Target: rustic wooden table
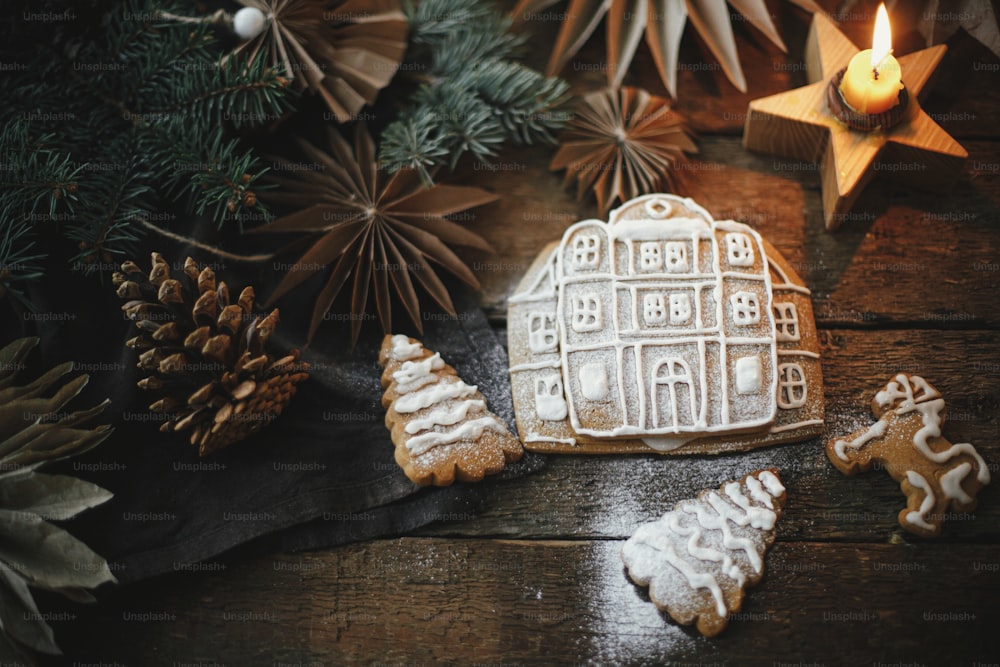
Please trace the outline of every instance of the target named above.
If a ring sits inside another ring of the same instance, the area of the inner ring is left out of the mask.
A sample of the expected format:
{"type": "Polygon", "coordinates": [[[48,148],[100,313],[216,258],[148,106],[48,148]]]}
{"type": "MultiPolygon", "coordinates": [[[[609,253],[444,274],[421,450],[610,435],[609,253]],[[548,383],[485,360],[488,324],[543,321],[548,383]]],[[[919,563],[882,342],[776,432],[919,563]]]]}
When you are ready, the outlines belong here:
{"type": "MultiPolygon", "coordinates": [[[[165,665],[515,664],[830,665],[985,665],[1000,662],[997,601],[1000,588],[1000,483],[986,488],[974,513],[951,517],[940,540],[917,539],[900,531],[895,516],[905,502],[897,484],[882,472],[847,480],[825,461],[822,443],[871,422],[867,405],[874,391],[899,370],[924,375],[944,393],[950,411],[945,433],[953,441],[972,441],[1000,477],[1000,232],[1000,60],[963,32],[955,36],[924,107],[968,149],[969,157],[953,194],[943,197],[876,180],[837,233],[823,231],[816,166],[747,153],[739,143],[748,100],[805,83],[801,56],[808,18],[786,3],[771,4],[791,50],[787,56],[740,26],[737,32],[751,93],[744,96],[730,87],[690,33],[682,48],[678,107],[699,134],[700,154],[684,167],[681,193],[694,197],[717,217],[748,221],[776,246],[811,287],[823,346],[827,422],[823,440],[722,458],[550,457],[544,471],[510,482],[488,483],[488,507],[480,515],[447,517],[413,533],[308,554],[231,555],[206,573],[179,573],[109,592],[96,607],[75,608],[72,622],[52,621],[72,664],[165,665]],[[788,504],[762,580],[724,634],[709,641],[658,612],[626,577],[618,556],[622,542],[639,524],[659,516],[677,501],[754,468],[778,464],[788,489],[788,504]]],[[[504,337],[505,299],[541,246],[559,237],[569,223],[596,213],[589,202],[578,203],[547,168],[552,149],[538,147],[507,150],[491,171],[469,169],[462,178],[504,194],[502,201],[482,210],[470,226],[494,242],[498,254],[475,265],[484,285],[482,302],[504,337]]],[[[600,87],[602,42],[598,38],[566,72],[578,92],[600,87]]],[[[868,39],[872,3],[861,2],[845,19],[844,29],[858,44],[868,39]]],[[[642,46],[627,82],[661,92],[648,51],[642,46]]],[[[898,54],[921,47],[916,32],[896,35],[898,54]]],[[[544,35],[534,43],[547,54],[544,35]]]]}

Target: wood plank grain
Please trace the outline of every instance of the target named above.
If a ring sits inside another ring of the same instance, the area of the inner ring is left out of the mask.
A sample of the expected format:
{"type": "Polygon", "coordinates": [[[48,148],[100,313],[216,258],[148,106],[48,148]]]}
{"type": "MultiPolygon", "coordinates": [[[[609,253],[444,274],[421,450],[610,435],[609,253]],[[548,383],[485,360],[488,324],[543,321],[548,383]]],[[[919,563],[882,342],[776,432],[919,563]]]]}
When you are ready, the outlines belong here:
{"type": "Polygon", "coordinates": [[[649,603],[645,592],[628,581],[619,558],[620,541],[521,541],[408,538],[372,542],[314,554],[273,556],[233,563],[224,574],[174,575],[118,592],[102,605],[79,614],[75,620],[55,623],[58,639],[79,664],[102,661],[128,665],[218,664],[222,665],[467,664],[698,664],[779,665],[784,662],[856,665],[882,662],[928,665],[970,664],[995,658],[995,643],[988,629],[1000,618],[994,599],[1000,591],[1000,568],[995,547],[985,545],[777,543],[767,558],[767,572],[723,635],[711,641],[674,623],[649,603]],[[108,638],[127,635],[128,642],[109,643],[108,638]]]}

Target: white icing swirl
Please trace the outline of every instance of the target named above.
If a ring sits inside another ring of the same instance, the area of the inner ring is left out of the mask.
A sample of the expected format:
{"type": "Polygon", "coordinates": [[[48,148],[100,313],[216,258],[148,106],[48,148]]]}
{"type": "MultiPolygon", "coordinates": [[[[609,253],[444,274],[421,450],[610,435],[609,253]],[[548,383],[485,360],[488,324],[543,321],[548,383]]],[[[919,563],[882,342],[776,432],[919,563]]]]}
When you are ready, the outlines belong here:
{"type": "Polygon", "coordinates": [[[419,361],[405,361],[399,370],[392,375],[393,379],[397,384],[396,391],[401,394],[407,394],[438,379],[432,372],[443,368],[445,364],[438,353],[419,361]]]}
{"type": "Polygon", "coordinates": [[[424,348],[419,341],[411,343],[408,336],[398,334],[391,337],[392,346],[391,355],[393,359],[400,361],[410,360],[420,356],[424,348]]]}
{"type": "Polygon", "coordinates": [[[452,410],[442,409],[433,411],[425,417],[414,419],[408,422],[405,428],[405,433],[412,434],[438,426],[451,426],[466,418],[469,410],[485,409],[485,402],[481,400],[467,400],[460,403],[452,410]]]}
{"type": "Polygon", "coordinates": [[[422,388],[412,393],[399,397],[393,405],[397,413],[404,414],[412,413],[448,399],[468,397],[477,391],[477,387],[468,385],[462,379],[448,384],[439,382],[433,385],[422,388]]]}
{"type": "Polygon", "coordinates": [[[420,455],[437,446],[456,443],[461,441],[478,439],[487,429],[498,432],[504,432],[505,426],[493,415],[488,415],[477,419],[469,421],[447,432],[429,432],[413,437],[407,441],[406,446],[412,455],[420,455]]]}

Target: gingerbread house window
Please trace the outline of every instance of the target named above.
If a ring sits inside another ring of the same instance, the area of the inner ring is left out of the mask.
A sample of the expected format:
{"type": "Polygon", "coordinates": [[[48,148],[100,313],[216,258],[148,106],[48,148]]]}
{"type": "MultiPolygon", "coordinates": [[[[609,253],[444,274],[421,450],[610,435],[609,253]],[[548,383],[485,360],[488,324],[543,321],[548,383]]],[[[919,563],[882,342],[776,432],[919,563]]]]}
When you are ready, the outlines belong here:
{"type": "Polygon", "coordinates": [[[576,237],[573,242],[573,247],[572,264],[574,269],[581,270],[592,270],[598,268],[600,260],[600,250],[601,248],[599,236],[595,234],[584,234],[576,237]]]}
{"type": "Polygon", "coordinates": [[[643,302],[643,315],[645,324],[652,326],[661,326],[666,324],[667,320],[667,310],[663,295],[659,294],[645,294],[643,302]]]}
{"type": "Polygon", "coordinates": [[[728,263],[734,266],[747,267],[753,266],[754,262],[754,255],[753,246],[750,238],[746,234],[733,232],[725,235],[728,263]]]}
{"type": "Polygon", "coordinates": [[[548,313],[531,313],[529,320],[529,347],[532,352],[537,353],[551,352],[556,350],[557,341],[556,322],[554,314],[548,313]]]}
{"type": "Polygon", "coordinates": [[[535,386],[535,403],[536,413],[540,419],[550,421],[557,421],[567,418],[567,406],[564,398],[561,377],[557,374],[551,374],[537,379],[535,386]]]}
{"type": "Polygon", "coordinates": [[[673,273],[679,273],[689,271],[687,252],[687,245],[683,242],[672,241],[665,243],[664,250],[664,263],[667,271],[673,273]]]}
{"type": "Polygon", "coordinates": [[[745,326],[757,324],[760,320],[760,310],[757,296],[749,292],[740,292],[733,294],[730,298],[733,321],[737,325],[745,326]]]}
{"type": "Polygon", "coordinates": [[[602,326],[601,300],[596,293],[587,293],[573,298],[572,326],[573,330],[579,332],[590,332],[599,330],[602,326]]]}
{"type": "Polygon", "coordinates": [[[799,341],[800,338],[797,311],[794,303],[789,303],[776,303],[774,306],[774,319],[776,327],[776,336],[778,341],[787,342],[799,341]]]}
{"type": "Polygon", "coordinates": [[[686,324],[690,321],[692,312],[690,296],[686,293],[676,293],[671,295],[669,300],[670,306],[669,316],[671,325],[681,325],[686,324]]]}
{"type": "Polygon", "coordinates": [[[663,265],[663,257],[661,247],[658,242],[642,242],[639,247],[639,261],[640,269],[644,271],[658,271],[662,269],[663,265]]]}
{"type": "Polygon", "coordinates": [[[805,404],[807,395],[807,384],[802,367],[796,363],[783,363],[778,366],[778,386],[777,405],[783,409],[793,409],[801,407],[805,404]]]}

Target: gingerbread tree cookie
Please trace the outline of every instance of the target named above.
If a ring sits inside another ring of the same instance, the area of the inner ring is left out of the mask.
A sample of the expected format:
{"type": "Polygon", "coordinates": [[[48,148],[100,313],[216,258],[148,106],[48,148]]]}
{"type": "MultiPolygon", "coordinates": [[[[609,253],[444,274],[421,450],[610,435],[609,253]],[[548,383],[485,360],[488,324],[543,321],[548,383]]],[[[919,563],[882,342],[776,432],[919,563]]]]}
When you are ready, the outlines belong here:
{"type": "Polygon", "coordinates": [[[658,520],[641,526],[622,548],[622,557],[630,578],[638,585],[648,586],[650,599],[679,623],[689,625],[696,622],[698,630],[705,636],[715,636],[726,628],[729,613],[740,611],[746,586],[756,584],[763,575],[763,557],[775,538],[775,525],[785,501],[785,489],[774,469],[752,472],[741,480],[727,482],[718,490],[703,491],[694,499],[682,501],[658,520]]]}
{"type": "Polygon", "coordinates": [[[898,519],[902,528],[919,536],[934,537],[940,534],[943,521],[949,510],[959,513],[971,512],[977,506],[976,495],[991,480],[988,467],[973,445],[966,443],[953,444],[941,436],[945,404],[940,393],[922,377],[900,373],[873,397],[871,408],[878,422],[847,437],[830,440],[825,449],[832,464],[846,476],[870,470],[875,463],[881,463],[907,496],[907,507],[900,511],[898,519]]]}
{"type": "Polygon", "coordinates": [[[478,389],[465,383],[454,369],[416,340],[403,335],[389,335],[384,338],[380,354],[380,363],[383,367],[382,384],[385,389],[382,402],[387,411],[385,422],[392,434],[396,460],[411,480],[419,484],[450,485],[456,480],[474,482],[501,471],[506,463],[519,460],[523,454],[521,443],[510,432],[504,422],[487,408],[485,398],[478,389]]]}

